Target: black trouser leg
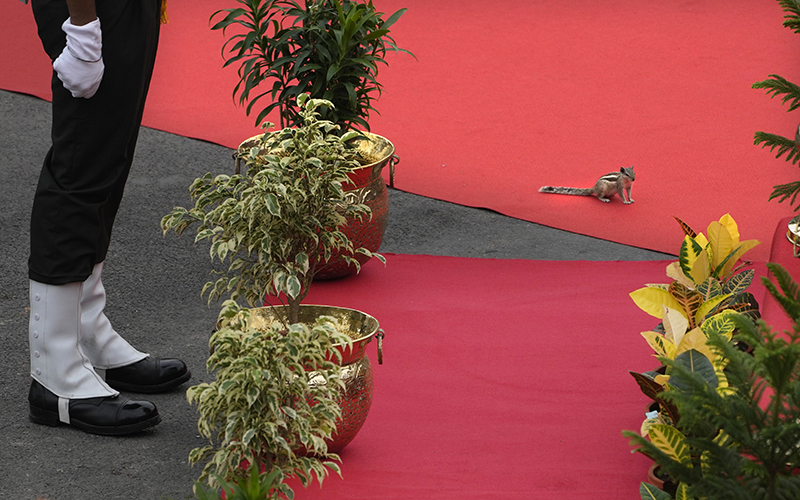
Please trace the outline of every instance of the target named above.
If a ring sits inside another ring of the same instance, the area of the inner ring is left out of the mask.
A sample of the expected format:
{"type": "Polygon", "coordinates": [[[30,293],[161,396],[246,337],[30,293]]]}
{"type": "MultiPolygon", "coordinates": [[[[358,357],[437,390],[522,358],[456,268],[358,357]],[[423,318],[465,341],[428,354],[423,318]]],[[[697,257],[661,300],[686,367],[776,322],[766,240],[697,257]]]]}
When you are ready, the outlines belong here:
{"type": "MultiPolygon", "coordinates": [[[[120,204],[131,165],[158,44],[160,0],[97,0],[96,6],[103,33],[104,78],[96,94],[91,99],[73,98],[54,73],[52,79],[53,101],[52,147],[46,156],[34,198],[31,222],[31,253],[29,261],[29,278],[35,281],[56,285],[86,280],[95,264],[103,261],[107,253],[115,217],[120,204]]],[[[65,45],[65,36],[60,26],[68,16],[65,0],[32,0],[34,14],[45,51],[54,59],[59,56],[65,45]]]]}

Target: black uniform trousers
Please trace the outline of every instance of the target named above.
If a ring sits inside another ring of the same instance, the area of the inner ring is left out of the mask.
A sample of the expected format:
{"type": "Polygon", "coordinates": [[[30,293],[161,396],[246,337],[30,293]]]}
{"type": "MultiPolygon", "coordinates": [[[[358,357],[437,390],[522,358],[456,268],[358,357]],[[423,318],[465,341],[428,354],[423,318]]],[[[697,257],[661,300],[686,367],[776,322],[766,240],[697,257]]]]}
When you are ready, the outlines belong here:
{"type": "MultiPolygon", "coordinates": [[[[145,102],[155,61],[160,25],[160,0],[95,0],[103,35],[103,56],[105,72],[97,93],[91,99],[73,98],[53,71],[52,80],[52,147],[46,155],[33,202],[30,236],[29,278],[35,281],[53,285],[83,281],[91,275],[94,265],[105,260],[117,211],[119,207],[132,162],[145,102]]],[[[65,0],[32,0],[32,5],[41,41],[51,59],[57,58],[65,47],[66,37],[60,26],[69,17],[65,0]]]]}

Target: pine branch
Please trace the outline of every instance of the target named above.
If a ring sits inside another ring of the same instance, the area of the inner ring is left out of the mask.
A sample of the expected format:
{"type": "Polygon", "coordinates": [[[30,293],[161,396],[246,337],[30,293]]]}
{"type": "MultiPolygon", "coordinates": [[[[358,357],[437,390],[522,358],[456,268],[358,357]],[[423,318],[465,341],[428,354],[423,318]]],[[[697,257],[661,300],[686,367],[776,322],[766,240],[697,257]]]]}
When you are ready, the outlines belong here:
{"type": "MultiPolygon", "coordinates": [[[[752,89],[766,89],[766,93],[772,98],[780,95],[784,95],[781,101],[785,105],[788,101],[792,101],[787,112],[790,112],[800,107],[800,86],[793,83],[778,75],[771,74],[769,79],[752,84],[752,89]]],[[[790,0],[794,2],[795,0],[790,0]]]]}
{"type": "Polygon", "coordinates": [[[777,198],[779,203],[780,203],[790,199],[789,204],[794,205],[797,197],[800,192],[800,181],[773,186],[773,191],[769,197],[769,201],[777,198]]]}
{"type": "Polygon", "coordinates": [[[777,149],[776,158],[780,158],[786,153],[786,160],[796,165],[800,159],[800,150],[794,141],[779,135],[762,132],[756,132],[754,138],[754,145],[761,145],[762,149],[768,147],[772,153],[777,149]]]}
{"type": "Polygon", "coordinates": [[[797,0],[778,0],[781,6],[783,11],[787,13],[784,17],[783,26],[790,29],[794,32],[800,35],[800,2],[797,0]]]}

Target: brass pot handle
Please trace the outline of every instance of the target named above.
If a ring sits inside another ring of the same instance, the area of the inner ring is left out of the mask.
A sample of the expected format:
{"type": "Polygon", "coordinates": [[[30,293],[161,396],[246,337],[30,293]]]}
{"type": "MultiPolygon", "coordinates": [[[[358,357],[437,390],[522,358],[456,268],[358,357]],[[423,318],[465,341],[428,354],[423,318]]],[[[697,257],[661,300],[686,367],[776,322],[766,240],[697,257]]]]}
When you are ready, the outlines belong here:
{"type": "Polygon", "coordinates": [[[379,328],[375,336],[377,339],[378,364],[381,365],[383,364],[383,340],[385,336],[385,331],[381,328],[379,328]]]}
{"type": "Polygon", "coordinates": [[[395,165],[399,164],[400,158],[396,155],[392,155],[389,162],[390,173],[389,180],[389,186],[394,189],[395,169],[395,165]]]}

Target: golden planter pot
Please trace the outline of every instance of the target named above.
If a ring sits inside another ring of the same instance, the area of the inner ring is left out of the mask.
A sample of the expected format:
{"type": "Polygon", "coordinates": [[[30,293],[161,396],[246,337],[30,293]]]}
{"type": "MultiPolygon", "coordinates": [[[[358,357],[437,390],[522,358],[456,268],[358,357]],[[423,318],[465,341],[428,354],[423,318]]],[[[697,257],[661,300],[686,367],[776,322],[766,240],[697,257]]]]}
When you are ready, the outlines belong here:
{"type": "Polygon", "coordinates": [[[793,246],[793,257],[800,257],[800,216],[796,216],[789,221],[788,226],[787,234],[787,238],[793,246]]]}
{"type": "MultiPolygon", "coordinates": [[[[382,175],[382,170],[388,165],[390,169],[389,186],[394,187],[395,165],[399,164],[399,159],[394,153],[396,148],[389,140],[379,135],[367,132],[360,132],[369,139],[358,141],[357,148],[363,157],[376,160],[355,170],[350,176],[350,184],[344,186],[346,202],[353,204],[366,204],[370,209],[373,217],[360,220],[349,217],[343,231],[353,243],[355,249],[362,247],[372,252],[379,250],[388,221],[389,200],[387,187],[382,175]]],[[[315,278],[321,280],[340,278],[355,273],[355,267],[349,264],[338,254],[334,254],[331,258],[317,273],[315,278]]],[[[236,173],[241,171],[241,156],[258,144],[259,135],[250,138],[240,144],[236,156],[236,173]]],[[[354,258],[362,265],[370,259],[366,255],[358,254],[354,258]]]]}
{"type": "MultiPolygon", "coordinates": [[[[353,309],[330,306],[312,305],[300,305],[299,323],[312,325],[320,315],[334,316],[341,331],[352,339],[352,349],[342,345],[336,345],[342,356],[342,365],[344,369],[342,375],[345,389],[339,402],[343,413],[336,424],[336,430],[328,444],[329,452],[337,453],[353,440],[365,422],[373,399],[374,385],[373,369],[367,354],[367,346],[373,339],[377,339],[378,363],[382,365],[382,342],[384,333],[375,317],[353,309]]],[[[279,317],[285,314],[284,307],[264,307],[252,309],[253,326],[258,329],[266,329],[275,324],[280,325],[279,317]]]]}

